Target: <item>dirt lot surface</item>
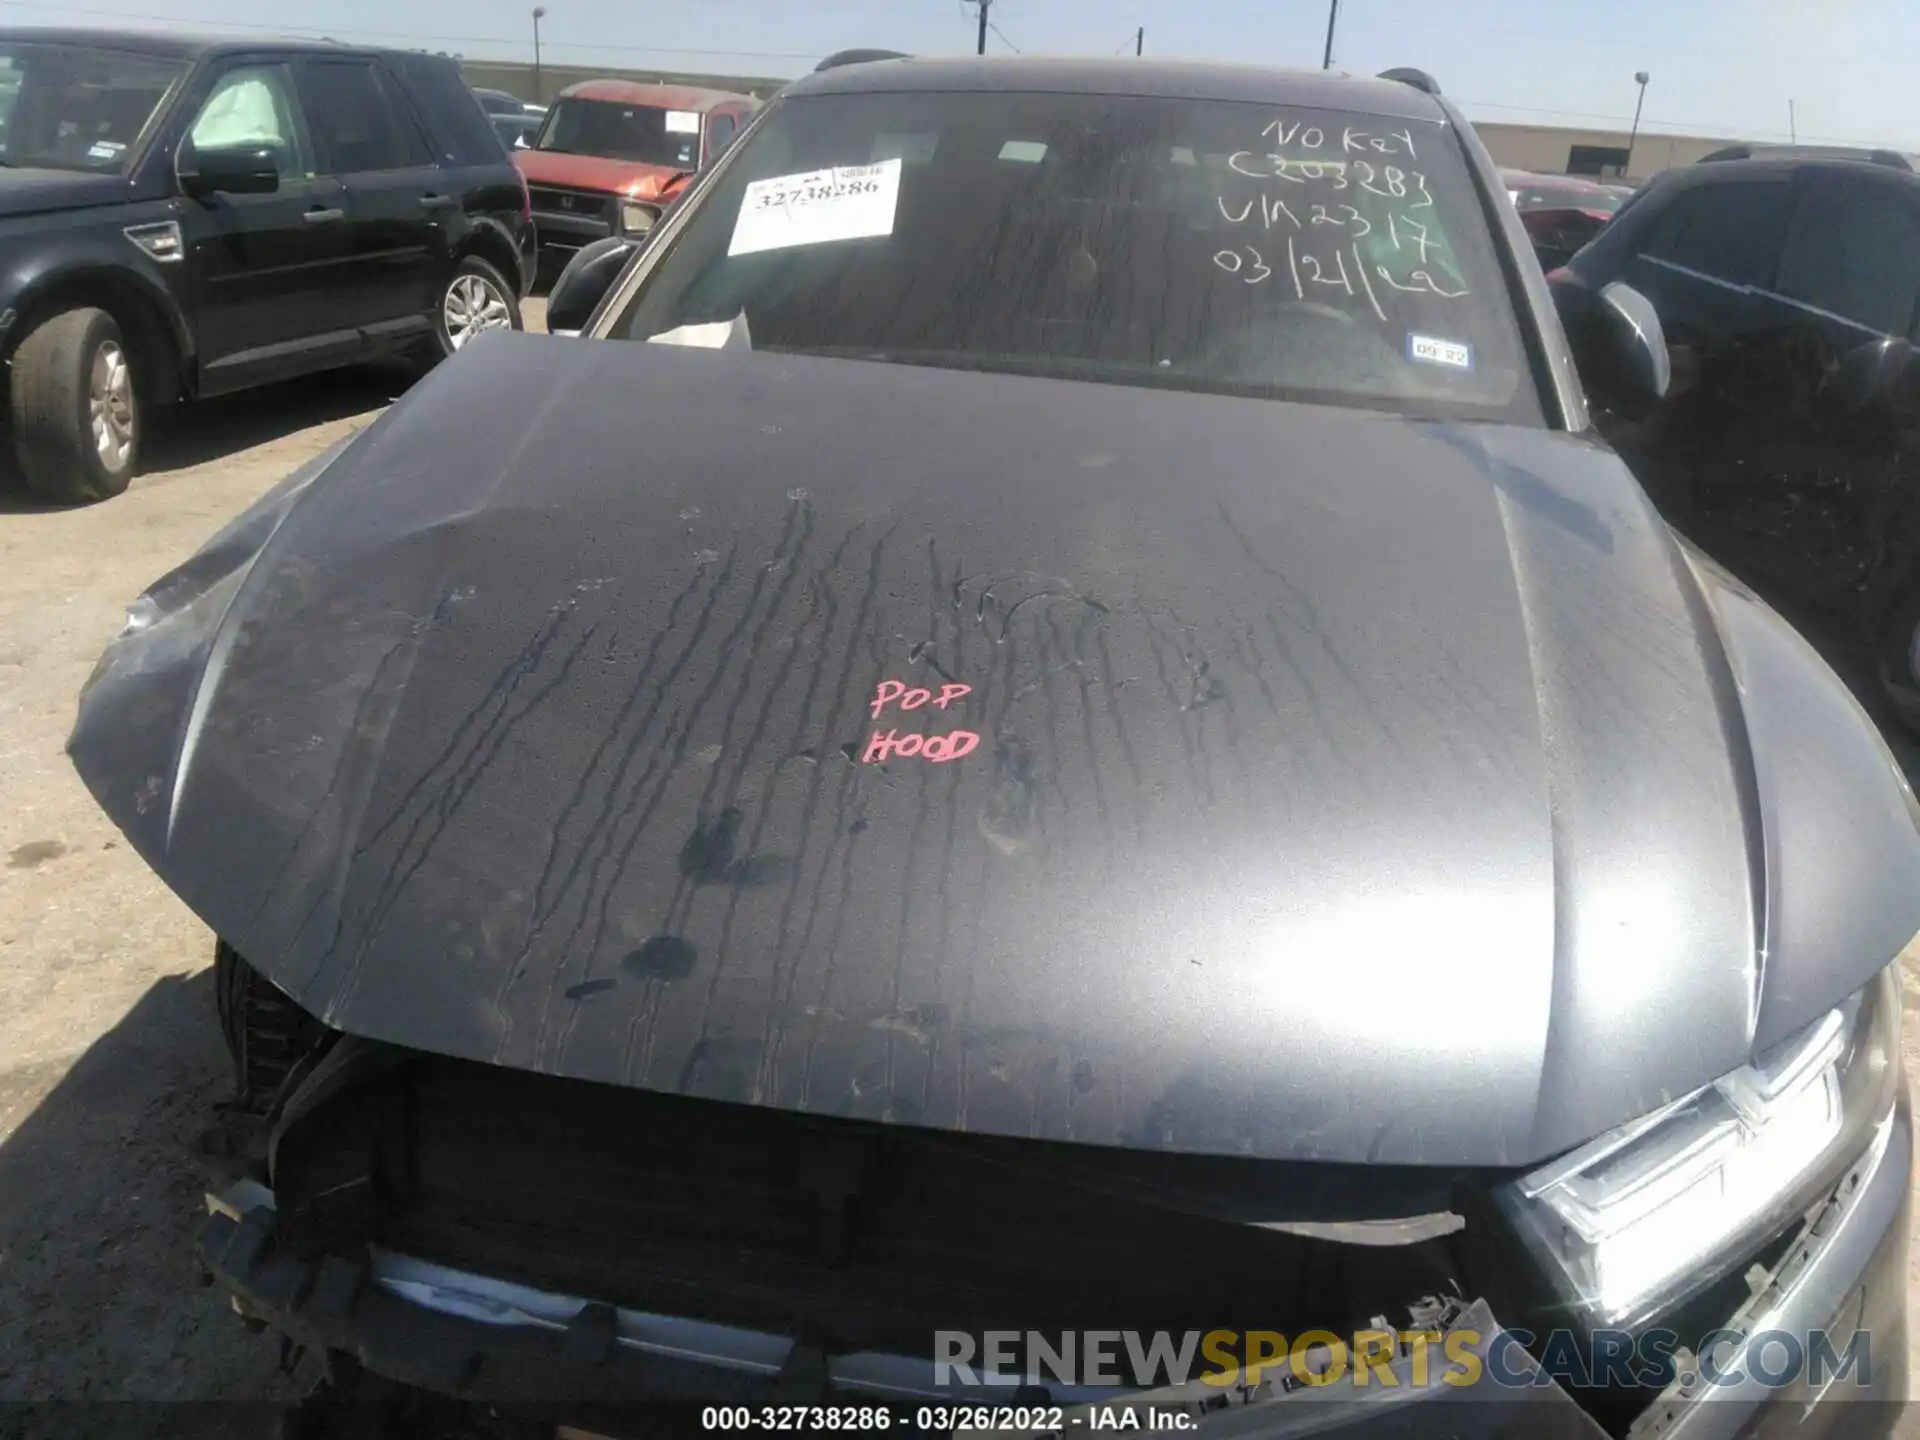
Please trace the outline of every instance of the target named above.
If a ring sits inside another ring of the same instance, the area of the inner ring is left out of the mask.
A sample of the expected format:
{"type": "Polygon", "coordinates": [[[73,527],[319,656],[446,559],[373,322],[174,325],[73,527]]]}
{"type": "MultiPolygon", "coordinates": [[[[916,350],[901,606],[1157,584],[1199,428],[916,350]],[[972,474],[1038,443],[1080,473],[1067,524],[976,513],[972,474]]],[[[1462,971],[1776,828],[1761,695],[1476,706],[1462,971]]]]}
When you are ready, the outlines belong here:
{"type": "MultiPolygon", "coordinates": [[[[31,507],[12,489],[0,489],[0,882],[0,1400],[276,1401],[292,1395],[272,1340],[249,1335],[202,1279],[191,1249],[200,1190],[185,1150],[228,1085],[210,985],[211,937],[131,853],[84,793],[62,753],[78,689],[136,593],[297,464],[376,415],[405,382],[401,375],[353,371],[180,412],[150,442],[148,470],[121,499],[66,512],[31,507]]],[[[163,1421],[177,1433],[259,1435],[267,1429],[264,1415],[152,1406],[91,1409],[81,1429],[65,1411],[37,1414],[0,1408],[0,1433],[153,1433],[163,1421]]],[[[1920,945],[1907,951],[1909,1076],[1920,1072],[1920,945]]]]}
{"type": "MultiPolygon", "coordinates": [[[[200,1189],[185,1149],[231,1086],[213,1016],[209,934],[135,857],[87,798],[62,753],[77,691],[135,595],[298,464],[377,416],[408,381],[402,371],[364,369],[328,375],[171,413],[150,434],[145,471],[123,496],[99,506],[60,511],[31,505],[11,481],[0,481],[0,972],[0,1400],[271,1400],[291,1395],[272,1340],[250,1335],[202,1279],[191,1248],[200,1189]]],[[[150,1433],[158,1411],[91,1409],[79,1431],[70,1412],[38,1417],[43,1433],[150,1433]]],[[[171,1411],[181,1433],[263,1433],[233,1412],[171,1411]]],[[[0,1412],[0,1435],[17,1427],[20,1411],[0,1412]]],[[[538,300],[528,304],[530,328],[544,319],[538,300]]]]}

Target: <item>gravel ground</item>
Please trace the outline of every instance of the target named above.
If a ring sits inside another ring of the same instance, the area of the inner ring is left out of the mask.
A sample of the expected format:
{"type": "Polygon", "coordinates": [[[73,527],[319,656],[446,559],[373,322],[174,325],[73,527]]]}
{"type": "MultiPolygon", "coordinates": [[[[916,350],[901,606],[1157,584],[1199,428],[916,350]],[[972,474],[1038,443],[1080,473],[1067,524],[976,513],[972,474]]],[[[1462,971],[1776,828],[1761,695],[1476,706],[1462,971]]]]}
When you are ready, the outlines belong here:
{"type": "MultiPolygon", "coordinates": [[[[148,873],[86,796],[61,752],[77,691],[132,596],[298,463],[374,417],[404,381],[395,374],[356,370],[179,412],[151,442],[148,472],[120,499],[80,510],[40,510],[0,487],[0,1108],[0,1401],[220,1401],[221,1407],[110,1405],[89,1408],[81,1427],[70,1410],[0,1409],[0,1433],[175,1433],[260,1435],[265,1419],[233,1403],[285,1400],[293,1392],[270,1338],[250,1336],[202,1280],[191,1250],[200,1185],[184,1152],[229,1084],[213,1016],[209,933],[148,873]]],[[[1909,1075],[1920,1074],[1920,945],[1907,951],[1909,1075]]]]}
{"type": "MultiPolygon", "coordinates": [[[[0,1411],[0,1434],[151,1434],[163,1420],[183,1434],[262,1434],[261,1420],[225,1402],[285,1400],[293,1393],[272,1340],[250,1335],[203,1278],[191,1248],[201,1188],[185,1151],[232,1084],[214,1022],[210,934],[143,866],[87,797],[62,752],[77,692],[132,597],[298,464],[377,416],[407,381],[399,370],[350,370],[172,412],[150,435],[146,471],[121,498],[77,510],[41,509],[0,479],[0,861],[0,1401],[220,1401],[220,1409],[110,1405],[74,1412],[0,1411]]],[[[530,329],[544,321],[544,302],[528,303],[530,329]]]]}

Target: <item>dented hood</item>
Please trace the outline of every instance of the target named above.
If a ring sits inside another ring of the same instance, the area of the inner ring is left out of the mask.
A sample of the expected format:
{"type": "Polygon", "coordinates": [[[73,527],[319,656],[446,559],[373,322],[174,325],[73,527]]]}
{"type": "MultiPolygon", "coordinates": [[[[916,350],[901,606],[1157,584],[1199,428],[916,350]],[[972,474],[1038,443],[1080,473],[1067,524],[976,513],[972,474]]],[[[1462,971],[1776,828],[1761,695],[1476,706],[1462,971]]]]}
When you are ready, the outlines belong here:
{"type": "Polygon", "coordinates": [[[929,1126],[1231,1155],[1501,1165],[1549,1154],[1719,1075],[1865,981],[1920,924],[1911,803],[1846,694],[1762,606],[1695,571],[1609,451],[1550,431],[1424,423],[1356,411],[848,361],[518,336],[492,337],[434,375],[353,443],[292,479],[141,600],[85,692],[70,752],[91,791],[172,889],[271,978],[334,1027],[427,1050],[662,1091],[929,1126]]]}
{"type": "Polygon", "coordinates": [[[529,148],[512,152],[512,159],[529,183],[603,191],[636,199],[659,199],[690,179],[690,171],[615,158],[529,148]]]}

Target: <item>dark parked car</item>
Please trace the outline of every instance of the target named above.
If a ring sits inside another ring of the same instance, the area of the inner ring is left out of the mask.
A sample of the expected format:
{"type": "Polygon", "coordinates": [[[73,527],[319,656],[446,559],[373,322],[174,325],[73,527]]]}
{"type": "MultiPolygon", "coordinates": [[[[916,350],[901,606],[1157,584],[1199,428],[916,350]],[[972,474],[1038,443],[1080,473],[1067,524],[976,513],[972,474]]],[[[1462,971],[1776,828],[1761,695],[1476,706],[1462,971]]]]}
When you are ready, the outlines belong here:
{"type": "Polygon", "coordinates": [[[524,149],[533,144],[544,121],[544,113],[523,112],[491,115],[491,122],[504,147],[509,150],[524,149]]]}
{"type": "Polygon", "coordinates": [[[507,91],[484,87],[475,87],[472,92],[488,115],[516,115],[526,113],[530,107],[518,97],[507,91]]]}
{"type": "Polygon", "coordinates": [[[1908,719],[1920,718],[1920,385],[1912,348],[1920,328],[1920,181],[1903,158],[1882,151],[1843,155],[1747,147],[1659,177],[1571,265],[1557,283],[1575,310],[1609,282],[1625,279],[1654,303],[1674,352],[1675,392],[1649,413],[1608,417],[1607,426],[1658,503],[1682,530],[1753,585],[1875,648],[1888,692],[1908,719]]]}
{"type": "MultiPolygon", "coordinates": [[[[623,1434],[598,1401],[699,1398],[704,1428],[878,1423],[873,1404],[906,1404],[902,1428],[1080,1434],[1146,1383],[1204,1434],[1715,1435],[1798,1427],[1885,1433],[1905,1395],[1910,1136],[1895,955],[1920,926],[1920,809],[1849,692],[1777,616],[1671,532],[1590,424],[1570,345],[1486,150],[1424,75],[1366,78],[1128,60],[916,60],[842,66],[795,81],[651,233],[576,259],[553,298],[585,337],[509,336],[479,347],[284,484],[140,598],[85,689],[69,750],[85,782],[137,851],[219,936],[218,993],[242,1083],[200,1252],[243,1313],[360,1372],[623,1434]],[[1298,1377],[1345,1373],[1346,1341],[1304,1346],[1313,1328],[1368,1342],[1393,1379],[1319,1406],[1298,1377]],[[1780,1333],[1854,1367],[1825,1388],[1784,1361],[1780,1333]],[[1294,1359],[1254,1375],[1252,1327],[1289,1336],[1294,1359]],[[1433,1380],[1411,1334],[1430,1332],[1454,1381],[1433,1380]]],[[[1665,388],[1659,320],[1623,285],[1576,332],[1580,363],[1645,402],[1665,388]]]]}
{"type": "Polygon", "coordinates": [[[93,500],[119,493],[136,471],[145,421],[153,407],[391,354],[449,355],[482,329],[519,327],[518,303],[534,267],[534,238],[525,188],[451,59],[330,44],[166,38],[99,31],[0,31],[0,357],[10,364],[12,443],[28,486],[52,500],[93,500]]]}

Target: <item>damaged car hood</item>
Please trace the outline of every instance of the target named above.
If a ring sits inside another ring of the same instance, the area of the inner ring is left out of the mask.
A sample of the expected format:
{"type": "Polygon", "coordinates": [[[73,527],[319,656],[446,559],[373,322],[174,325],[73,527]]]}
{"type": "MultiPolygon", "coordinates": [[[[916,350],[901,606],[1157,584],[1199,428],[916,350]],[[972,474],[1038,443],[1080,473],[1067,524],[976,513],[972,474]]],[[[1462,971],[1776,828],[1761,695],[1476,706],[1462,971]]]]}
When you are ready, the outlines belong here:
{"type": "Polygon", "coordinates": [[[1569,435],[1260,401],[831,359],[498,336],[439,371],[347,448],[294,477],[143,598],[89,682],[69,749],[88,787],[153,868],[209,925],[328,1025],[429,1051],[655,1090],[957,1130],[1269,1158],[1499,1166],[1535,1160],[1702,1085],[1863,984],[1920,925],[1912,802],[1849,696],[1768,610],[1686,558],[1611,452],[1569,435]]]}

